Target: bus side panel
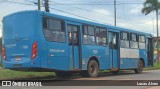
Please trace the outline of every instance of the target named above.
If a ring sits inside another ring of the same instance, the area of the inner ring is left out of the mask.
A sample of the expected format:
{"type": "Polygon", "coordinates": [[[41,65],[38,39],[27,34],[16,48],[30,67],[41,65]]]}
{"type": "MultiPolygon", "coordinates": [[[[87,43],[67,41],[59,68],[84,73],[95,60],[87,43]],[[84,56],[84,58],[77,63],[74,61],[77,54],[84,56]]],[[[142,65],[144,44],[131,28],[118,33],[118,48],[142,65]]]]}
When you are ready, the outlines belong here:
{"type": "Polygon", "coordinates": [[[99,60],[99,64],[100,70],[103,70],[111,68],[110,67],[109,53],[109,47],[107,47],[99,46],[99,55],[97,56],[100,56],[99,60]]]}
{"type": "Polygon", "coordinates": [[[123,48],[120,48],[120,69],[128,69],[137,68],[138,62],[140,56],[139,55],[139,49],[124,48],[123,48]]]}
{"type": "Polygon", "coordinates": [[[109,55],[108,57],[109,52],[108,47],[98,46],[87,45],[83,45],[82,48],[82,59],[83,57],[82,62],[82,70],[86,70],[87,69],[87,65],[91,57],[95,56],[95,58],[96,56],[99,62],[99,64],[100,70],[109,69],[110,67],[109,63],[110,65],[109,55]]]}
{"type": "Polygon", "coordinates": [[[139,59],[133,58],[121,58],[120,61],[121,62],[120,65],[120,69],[128,69],[137,68],[138,60],[139,59]]]}
{"type": "MultiPolygon", "coordinates": [[[[41,14],[42,13],[39,12],[35,13],[35,17],[34,17],[36,22],[35,25],[34,29],[35,28],[34,34],[35,34],[32,39],[34,43],[35,42],[38,42],[38,56],[35,60],[31,61],[30,67],[31,66],[33,68],[41,68],[41,47],[42,49],[41,44],[41,39],[38,37],[40,36],[39,33],[40,32],[42,28],[41,27],[41,14]]],[[[33,43],[32,42],[32,44],[33,44],[33,43]]],[[[30,46],[30,48],[31,48],[31,47],[30,46]]]]}
{"type": "Polygon", "coordinates": [[[63,70],[67,71],[69,68],[68,53],[68,47],[67,43],[63,43],[51,42],[47,42],[47,50],[48,54],[47,63],[47,67],[52,69],[59,70],[63,70]]]}
{"type": "Polygon", "coordinates": [[[148,65],[148,64],[147,51],[144,49],[140,49],[139,52],[140,58],[143,58],[144,59],[145,67],[149,66],[148,65]]]}
{"type": "Polygon", "coordinates": [[[40,30],[36,31],[37,32],[37,36],[36,36],[39,43],[39,50],[40,48],[39,53],[41,61],[41,67],[44,68],[48,68],[47,65],[47,50],[46,46],[47,48],[46,41],[46,40],[44,36],[42,24],[43,24],[42,16],[41,14],[40,20],[39,18],[37,22],[41,22],[40,23],[37,28],[40,30]]]}

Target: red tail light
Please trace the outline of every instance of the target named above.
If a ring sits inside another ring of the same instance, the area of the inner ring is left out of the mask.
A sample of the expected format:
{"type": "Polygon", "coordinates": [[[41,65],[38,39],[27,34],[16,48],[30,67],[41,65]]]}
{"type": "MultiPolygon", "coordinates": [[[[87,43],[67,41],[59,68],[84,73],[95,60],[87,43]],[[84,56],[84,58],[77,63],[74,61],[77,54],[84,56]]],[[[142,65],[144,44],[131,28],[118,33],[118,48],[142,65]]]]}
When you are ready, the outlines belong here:
{"type": "Polygon", "coordinates": [[[32,46],[32,50],[31,59],[33,60],[37,57],[38,53],[38,42],[34,42],[32,46]]]}
{"type": "Polygon", "coordinates": [[[4,47],[2,47],[2,56],[5,61],[6,59],[6,51],[4,47]]]}

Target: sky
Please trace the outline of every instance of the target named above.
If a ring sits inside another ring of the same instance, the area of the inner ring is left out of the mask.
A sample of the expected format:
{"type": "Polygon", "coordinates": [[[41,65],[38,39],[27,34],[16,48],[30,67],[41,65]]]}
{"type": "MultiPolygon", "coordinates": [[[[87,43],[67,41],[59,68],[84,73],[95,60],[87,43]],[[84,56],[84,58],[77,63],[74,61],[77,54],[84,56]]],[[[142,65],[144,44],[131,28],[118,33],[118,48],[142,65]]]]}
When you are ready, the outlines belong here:
{"type": "MultiPolygon", "coordinates": [[[[50,13],[52,13],[66,16],[76,18],[92,21],[105,24],[112,25],[114,26],[114,4],[113,6],[114,0],[49,0],[50,13]]],[[[116,0],[117,5],[117,26],[131,29],[154,34],[156,37],[156,21],[155,14],[154,12],[148,15],[145,15],[141,13],[141,9],[143,8],[143,2],[146,0],[116,0]]],[[[37,5],[33,3],[38,1],[36,0],[0,0],[0,36],[2,36],[2,30],[3,26],[2,25],[2,21],[3,17],[12,13],[20,11],[29,10],[37,10],[37,5]]],[[[44,11],[44,8],[42,4],[41,10],[44,11]]]]}

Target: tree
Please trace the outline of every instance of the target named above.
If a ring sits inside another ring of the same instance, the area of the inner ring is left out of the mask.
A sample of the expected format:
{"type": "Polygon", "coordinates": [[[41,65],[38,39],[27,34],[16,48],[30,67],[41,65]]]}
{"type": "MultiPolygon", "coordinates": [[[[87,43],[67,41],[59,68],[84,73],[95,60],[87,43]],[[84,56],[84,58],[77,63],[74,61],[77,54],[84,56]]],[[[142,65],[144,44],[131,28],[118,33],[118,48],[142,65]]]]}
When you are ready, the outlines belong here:
{"type": "Polygon", "coordinates": [[[142,13],[146,15],[150,14],[151,12],[155,12],[156,16],[156,20],[157,34],[157,57],[158,63],[158,65],[160,60],[159,59],[160,56],[159,55],[159,44],[160,46],[159,42],[159,38],[158,34],[159,36],[158,23],[158,10],[160,10],[160,4],[159,0],[147,0],[143,3],[144,7],[142,9],[142,13]]]}

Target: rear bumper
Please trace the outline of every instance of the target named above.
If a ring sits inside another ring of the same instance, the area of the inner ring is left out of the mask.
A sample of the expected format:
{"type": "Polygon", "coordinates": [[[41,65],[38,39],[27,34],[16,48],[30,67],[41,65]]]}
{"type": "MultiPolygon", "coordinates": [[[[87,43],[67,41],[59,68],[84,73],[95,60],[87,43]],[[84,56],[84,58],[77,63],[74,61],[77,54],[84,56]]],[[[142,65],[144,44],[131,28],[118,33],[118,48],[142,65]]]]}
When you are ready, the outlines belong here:
{"type": "Polygon", "coordinates": [[[40,68],[41,67],[41,63],[39,62],[41,62],[39,58],[38,57],[34,60],[24,61],[18,61],[10,62],[2,60],[3,67],[7,69],[23,69],[36,68],[40,68]]]}

